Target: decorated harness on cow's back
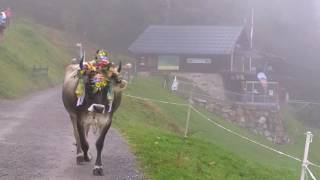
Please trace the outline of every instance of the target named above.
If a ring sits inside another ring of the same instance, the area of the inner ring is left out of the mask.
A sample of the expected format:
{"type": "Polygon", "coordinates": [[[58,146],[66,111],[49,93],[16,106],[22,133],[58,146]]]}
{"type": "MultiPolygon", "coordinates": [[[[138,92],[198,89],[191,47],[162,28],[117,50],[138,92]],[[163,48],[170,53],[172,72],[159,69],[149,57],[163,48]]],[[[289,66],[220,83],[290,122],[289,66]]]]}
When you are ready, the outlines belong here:
{"type": "Polygon", "coordinates": [[[106,97],[109,103],[113,101],[112,79],[114,75],[116,72],[115,67],[113,63],[109,61],[108,55],[105,51],[101,50],[100,49],[100,53],[98,50],[96,59],[84,65],[78,72],[78,74],[79,82],[75,92],[78,98],[77,106],[81,106],[83,103],[85,96],[87,95],[90,97],[95,95],[96,93],[101,92],[106,95],[106,97]]]}

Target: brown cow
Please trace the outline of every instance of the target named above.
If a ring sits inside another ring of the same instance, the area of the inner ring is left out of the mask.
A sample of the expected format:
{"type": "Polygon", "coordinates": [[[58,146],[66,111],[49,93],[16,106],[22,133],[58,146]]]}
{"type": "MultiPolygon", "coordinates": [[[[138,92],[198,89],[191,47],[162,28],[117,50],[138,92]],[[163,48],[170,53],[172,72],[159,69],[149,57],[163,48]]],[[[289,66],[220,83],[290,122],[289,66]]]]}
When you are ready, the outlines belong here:
{"type": "Polygon", "coordinates": [[[106,97],[105,90],[101,90],[94,93],[89,93],[93,91],[87,90],[89,85],[86,85],[86,94],[84,101],[82,105],[77,107],[77,97],[75,93],[78,83],[79,79],[77,75],[78,71],[83,64],[72,64],[67,67],[63,86],[62,97],[64,105],[70,117],[73,126],[77,149],[77,155],[76,160],[77,164],[81,164],[81,162],[87,162],[91,160],[91,158],[88,152],[89,146],[86,138],[90,127],[95,127],[99,134],[96,143],[97,155],[95,165],[92,173],[96,176],[104,176],[103,171],[101,159],[101,153],[103,148],[105,137],[110,127],[112,122],[112,118],[114,114],[118,108],[121,102],[122,94],[122,90],[124,90],[127,84],[127,82],[121,79],[119,74],[121,70],[121,62],[118,68],[114,67],[114,71],[112,73],[110,80],[113,85],[113,99],[111,103],[106,97]]]}

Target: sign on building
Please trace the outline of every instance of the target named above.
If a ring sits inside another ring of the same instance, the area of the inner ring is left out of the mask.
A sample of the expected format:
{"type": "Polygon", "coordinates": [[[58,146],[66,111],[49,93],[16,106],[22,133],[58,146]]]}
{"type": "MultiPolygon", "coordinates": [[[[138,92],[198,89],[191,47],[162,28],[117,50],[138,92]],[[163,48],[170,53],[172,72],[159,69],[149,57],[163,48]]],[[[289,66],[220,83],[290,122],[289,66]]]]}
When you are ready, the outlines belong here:
{"type": "Polygon", "coordinates": [[[211,64],[212,62],[212,60],[208,58],[188,58],[187,61],[187,63],[192,64],[211,64]]]}

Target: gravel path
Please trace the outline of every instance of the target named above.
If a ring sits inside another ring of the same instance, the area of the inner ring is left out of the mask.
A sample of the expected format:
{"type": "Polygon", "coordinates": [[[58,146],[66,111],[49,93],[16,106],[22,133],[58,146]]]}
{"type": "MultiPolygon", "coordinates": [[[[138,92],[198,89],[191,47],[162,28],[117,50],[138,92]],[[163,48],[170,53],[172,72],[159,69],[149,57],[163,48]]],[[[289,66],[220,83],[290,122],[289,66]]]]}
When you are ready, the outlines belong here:
{"type": "MultiPolygon", "coordinates": [[[[129,151],[128,146],[117,130],[111,129],[107,135],[102,157],[105,177],[93,177],[92,172],[94,162],[79,166],[76,165],[74,140],[72,126],[61,100],[61,88],[53,88],[33,95],[23,99],[14,101],[0,101],[0,179],[17,180],[51,179],[66,180],[80,180],[97,179],[118,180],[141,179],[142,176],[137,167],[134,155],[129,151]]],[[[96,152],[94,144],[94,138],[91,134],[89,138],[91,153],[95,159],[96,152]]]]}

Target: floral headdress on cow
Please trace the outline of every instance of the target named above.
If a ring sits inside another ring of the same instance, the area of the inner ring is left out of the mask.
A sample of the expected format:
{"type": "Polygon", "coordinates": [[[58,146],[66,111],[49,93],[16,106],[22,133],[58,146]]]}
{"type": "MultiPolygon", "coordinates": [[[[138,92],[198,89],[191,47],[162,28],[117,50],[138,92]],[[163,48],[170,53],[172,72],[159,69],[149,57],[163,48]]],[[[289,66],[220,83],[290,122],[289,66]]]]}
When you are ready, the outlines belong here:
{"type": "MultiPolygon", "coordinates": [[[[119,74],[118,69],[116,68],[114,63],[110,61],[109,54],[108,52],[102,49],[98,50],[97,49],[96,55],[94,60],[83,65],[81,66],[80,64],[80,69],[78,74],[80,79],[84,76],[88,76],[92,89],[92,93],[95,93],[105,88],[107,88],[108,93],[108,98],[109,100],[113,98],[112,95],[112,82],[111,77],[112,79],[115,75],[119,74]]],[[[83,84],[81,88],[77,90],[78,97],[84,95],[84,83],[81,84],[83,84]]]]}
{"type": "Polygon", "coordinates": [[[97,50],[96,54],[96,58],[94,59],[101,61],[109,61],[109,53],[103,49],[99,49],[101,50],[97,50]]]}

